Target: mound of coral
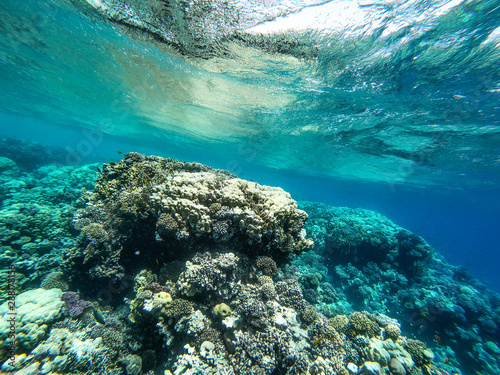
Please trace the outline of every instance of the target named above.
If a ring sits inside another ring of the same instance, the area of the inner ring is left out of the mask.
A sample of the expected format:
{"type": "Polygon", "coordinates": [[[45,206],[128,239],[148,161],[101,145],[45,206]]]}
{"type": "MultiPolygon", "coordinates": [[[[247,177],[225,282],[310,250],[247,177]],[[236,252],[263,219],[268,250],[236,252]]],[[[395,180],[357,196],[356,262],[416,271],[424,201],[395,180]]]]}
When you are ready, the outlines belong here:
{"type": "MultiPolygon", "coordinates": [[[[3,249],[2,268],[15,267],[18,291],[40,287],[18,295],[19,334],[14,361],[7,360],[11,341],[1,341],[1,373],[42,374],[180,375],[185,374],[375,374],[442,375],[456,372],[498,374],[498,350],[499,299],[460,268],[449,266],[424,240],[374,212],[333,207],[304,202],[297,205],[287,192],[236,178],[229,173],[201,165],[131,153],[118,163],[105,164],[102,171],[95,167],[44,166],[28,172],[11,160],[0,160],[0,188],[3,194],[0,221],[3,249]],[[57,269],[64,252],[64,264],[57,269]],[[77,230],[70,227],[72,217],[77,230]],[[77,191],[83,188],[83,200],[77,191]]],[[[6,303],[2,308],[2,337],[8,334],[6,303]]]]}
{"type": "Polygon", "coordinates": [[[135,298],[128,300],[131,312],[128,319],[143,330],[155,324],[164,340],[164,345],[173,354],[166,360],[167,367],[174,374],[350,374],[354,373],[373,374],[382,374],[396,366],[402,374],[430,374],[433,354],[423,343],[401,336],[398,322],[382,314],[372,314],[365,312],[355,312],[349,315],[339,315],[328,319],[304,299],[301,287],[295,279],[286,279],[277,271],[272,277],[263,273],[257,262],[252,262],[245,254],[208,252],[196,254],[184,263],[179,274],[169,278],[169,273],[162,272],[158,275],[144,269],[135,279],[135,298]]]}
{"type": "Polygon", "coordinates": [[[23,293],[17,296],[12,300],[6,302],[0,306],[0,360],[5,360],[8,353],[12,350],[18,353],[32,349],[45,337],[50,325],[61,317],[64,303],[61,299],[62,291],[59,289],[35,289],[23,293]]]}
{"type": "MultiPolygon", "coordinates": [[[[406,330],[434,342],[441,361],[460,362],[464,373],[500,374],[500,296],[492,292],[468,274],[463,268],[452,266],[444,261],[423,239],[393,223],[378,213],[361,209],[338,208],[316,203],[302,202],[298,205],[310,215],[305,227],[308,234],[313,237],[315,244],[315,253],[310,253],[294,263],[305,273],[318,275],[331,283],[311,285],[307,277],[302,277],[304,286],[311,289],[307,295],[319,295],[312,302],[327,315],[356,310],[366,310],[371,312],[390,311],[392,315],[398,317],[406,330]]],[[[444,368],[453,369],[443,363],[444,368]]]]}
{"type": "Polygon", "coordinates": [[[297,208],[296,202],[282,189],[262,185],[240,179],[226,171],[213,169],[199,163],[188,163],[154,156],[148,157],[135,153],[130,153],[118,163],[105,164],[96,182],[94,191],[86,193],[87,206],[75,214],[75,225],[82,233],[79,243],[67,257],[66,268],[83,273],[93,279],[122,278],[126,271],[139,265],[158,264],[178,258],[180,254],[197,248],[215,245],[238,250],[252,255],[269,255],[279,259],[311,247],[312,241],[305,238],[303,226],[308,214],[297,208]]]}

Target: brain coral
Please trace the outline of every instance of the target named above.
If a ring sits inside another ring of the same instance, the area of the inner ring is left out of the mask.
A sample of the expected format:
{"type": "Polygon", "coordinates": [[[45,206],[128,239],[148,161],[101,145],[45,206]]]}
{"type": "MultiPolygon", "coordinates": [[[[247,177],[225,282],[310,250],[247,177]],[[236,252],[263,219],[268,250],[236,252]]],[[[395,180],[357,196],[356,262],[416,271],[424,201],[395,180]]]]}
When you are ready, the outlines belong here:
{"type": "Polygon", "coordinates": [[[66,266],[70,268],[74,277],[85,272],[93,279],[123,276],[124,266],[137,265],[137,259],[147,265],[171,261],[185,250],[213,244],[223,247],[231,247],[252,256],[267,255],[276,260],[284,259],[289,253],[297,253],[312,246],[312,240],[306,239],[303,227],[308,215],[298,208],[291,196],[280,188],[265,186],[240,179],[226,171],[213,169],[198,163],[189,163],[153,156],[149,157],[136,153],[130,153],[119,163],[104,164],[93,192],[84,193],[88,205],[75,214],[75,227],[82,230],[80,241],[67,255],[66,266]],[[139,251],[141,257],[133,256],[139,251]]]}

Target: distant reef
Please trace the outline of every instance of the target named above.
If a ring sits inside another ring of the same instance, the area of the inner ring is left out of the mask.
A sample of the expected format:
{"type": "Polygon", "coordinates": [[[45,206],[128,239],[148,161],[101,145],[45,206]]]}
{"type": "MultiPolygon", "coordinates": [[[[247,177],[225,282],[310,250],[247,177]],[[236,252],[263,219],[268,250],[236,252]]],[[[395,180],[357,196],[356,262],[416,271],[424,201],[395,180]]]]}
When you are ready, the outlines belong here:
{"type": "Polygon", "coordinates": [[[378,213],[369,210],[338,207],[309,202],[300,202],[298,207],[308,212],[309,218],[305,226],[308,236],[312,237],[315,243],[314,252],[307,253],[294,262],[305,276],[301,277],[306,296],[310,296],[309,301],[327,316],[346,311],[363,310],[374,312],[384,311],[401,322],[403,329],[435,344],[436,363],[455,362],[460,363],[464,374],[489,374],[500,373],[500,296],[487,288],[479,282],[463,268],[450,265],[422,238],[400,227],[378,213]],[[311,275],[317,275],[318,283],[310,283],[311,275]]]}
{"type": "Polygon", "coordinates": [[[18,139],[9,137],[4,138],[0,138],[0,156],[5,157],[15,162],[16,165],[22,170],[33,171],[42,166],[50,164],[66,165],[68,152],[61,147],[53,146],[48,146],[38,143],[18,139]]]}
{"type": "Polygon", "coordinates": [[[50,165],[22,169],[10,158],[0,156],[0,225],[2,289],[0,312],[0,374],[177,374],[302,374],[398,374],[403,375],[499,374],[500,297],[481,285],[463,269],[448,265],[424,240],[372,211],[334,207],[308,202],[296,202],[282,189],[260,185],[201,164],[130,153],[121,162],[77,167],[50,165]],[[15,279],[18,321],[16,342],[9,335],[9,288],[15,279]],[[15,278],[8,277],[15,268],[15,278]]]}

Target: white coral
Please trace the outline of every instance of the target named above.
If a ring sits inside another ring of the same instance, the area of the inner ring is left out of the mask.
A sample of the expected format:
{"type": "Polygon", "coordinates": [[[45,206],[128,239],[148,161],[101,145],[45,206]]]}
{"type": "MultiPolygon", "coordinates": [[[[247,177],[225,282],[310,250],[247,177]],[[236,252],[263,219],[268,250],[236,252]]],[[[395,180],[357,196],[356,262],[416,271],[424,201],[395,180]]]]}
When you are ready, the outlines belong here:
{"type": "Polygon", "coordinates": [[[0,349],[10,344],[11,340],[9,336],[10,328],[10,319],[15,316],[16,322],[16,340],[19,347],[31,349],[37,345],[45,336],[49,325],[61,317],[64,303],[61,299],[62,293],[61,289],[54,289],[46,290],[41,288],[22,293],[15,298],[15,309],[11,309],[10,301],[6,302],[0,306],[0,337],[5,338],[0,341],[0,349]]]}

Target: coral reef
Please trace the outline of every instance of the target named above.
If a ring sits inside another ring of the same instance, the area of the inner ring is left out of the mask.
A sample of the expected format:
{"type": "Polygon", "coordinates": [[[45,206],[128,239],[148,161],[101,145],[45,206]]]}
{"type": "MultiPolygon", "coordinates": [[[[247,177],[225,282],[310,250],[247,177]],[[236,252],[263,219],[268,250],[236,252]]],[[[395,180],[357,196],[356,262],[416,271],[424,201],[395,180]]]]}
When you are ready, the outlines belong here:
{"type": "Polygon", "coordinates": [[[213,244],[235,249],[253,256],[266,255],[283,260],[287,255],[300,252],[311,247],[312,241],[306,239],[303,225],[308,215],[297,207],[295,201],[283,189],[265,186],[237,178],[226,171],[213,169],[198,163],[188,163],[154,156],[148,157],[135,153],[130,153],[119,163],[105,164],[97,180],[94,191],[85,195],[87,206],[75,214],[75,226],[82,231],[80,240],[66,259],[66,267],[81,275],[76,271],[81,270],[93,279],[123,277],[125,268],[133,267],[139,262],[146,266],[158,261],[164,263],[175,259],[177,254],[213,244]]]}
{"type": "MultiPolygon", "coordinates": [[[[31,169],[29,173],[22,171],[26,166],[20,168],[12,161],[3,156],[0,169],[0,247],[2,254],[0,258],[0,274],[6,273],[11,265],[16,269],[16,285],[18,292],[39,286],[44,281],[44,288],[68,288],[62,275],[54,274],[49,278],[43,279],[60,266],[62,254],[67,247],[72,247],[77,233],[72,224],[73,215],[77,208],[82,188],[92,188],[97,166],[90,165],[79,167],[46,165],[31,169]]],[[[7,298],[4,292],[8,289],[3,286],[0,290],[0,303],[7,298]]],[[[19,152],[18,159],[30,158],[19,152]]],[[[6,279],[2,277],[2,282],[6,279]]]]}
{"type": "Polygon", "coordinates": [[[389,370],[390,366],[416,374],[430,366],[429,362],[420,360],[423,351],[431,353],[427,347],[415,346],[413,341],[402,336],[398,322],[382,314],[371,314],[367,312],[354,312],[347,316],[336,316],[329,320],[304,300],[303,293],[298,281],[294,279],[277,280],[276,284],[270,276],[264,275],[255,277],[253,264],[244,253],[196,253],[186,260],[181,275],[175,280],[165,280],[164,285],[169,287],[173,294],[160,291],[155,294],[147,288],[159,277],[144,269],[135,278],[136,299],[127,300],[130,307],[129,323],[141,330],[155,322],[163,339],[165,347],[173,354],[167,362],[167,369],[174,374],[188,373],[197,374],[220,374],[220,368],[224,368],[227,374],[279,374],[335,373],[347,375],[354,367],[361,372],[376,368],[382,373],[389,370]],[[276,288],[274,296],[261,292],[264,286],[271,289],[276,288]],[[397,337],[388,338],[384,337],[386,330],[398,333],[397,337]],[[197,272],[186,272],[194,267],[197,272]],[[178,313],[170,312],[176,306],[178,313]]]}
{"type": "Polygon", "coordinates": [[[5,360],[8,353],[8,348],[13,346],[16,354],[26,353],[35,347],[46,335],[50,325],[62,317],[62,309],[65,303],[61,300],[62,292],[58,289],[34,289],[23,293],[15,297],[14,301],[10,300],[0,306],[0,361],[5,360]],[[11,334],[13,328],[15,334],[11,334]]]}
{"type": "MultiPolygon", "coordinates": [[[[67,159],[68,151],[60,147],[43,145],[38,143],[16,139],[16,138],[7,137],[0,139],[0,157],[11,159],[20,169],[30,172],[34,171],[43,166],[52,164],[63,165],[69,164],[67,159]]],[[[0,161],[0,173],[2,173],[2,164],[0,161]]]]}
{"type": "Polygon", "coordinates": [[[336,375],[369,374],[440,375],[450,373],[498,375],[500,300],[461,269],[446,264],[425,241],[372,211],[337,208],[304,202],[299,206],[281,189],[265,187],[196,163],[183,163],[168,159],[129,154],[120,163],[106,164],[93,187],[96,166],[70,167],[41,166],[29,172],[11,160],[0,159],[3,198],[0,214],[1,276],[14,266],[17,291],[44,286],[16,296],[18,322],[14,361],[7,361],[9,347],[8,301],[1,306],[0,333],[1,373],[49,374],[259,374],[336,375]],[[315,241],[314,251],[307,251],[313,242],[306,239],[304,228],[315,241]],[[74,220],[77,230],[71,228],[71,218],[78,207],[74,220]],[[57,268],[65,251],[64,267],[57,268]],[[77,199],[83,187],[83,200],[77,199]]]}
{"type": "Polygon", "coordinates": [[[113,364],[113,355],[110,350],[103,344],[103,338],[90,339],[85,333],[81,332],[74,333],[64,328],[53,328],[47,339],[35,347],[31,352],[29,356],[23,355],[16,355],[14,366],[7,362],[2,365],[1,370],[11,372],[18,370],[24,372],[28,368],[32,369],[32,374],[99,374],[120,375],[124,374],[122,369],[113,364]]]}
{"type": "MultiPolygon", "coordinates": [[[[392,315],[400,318],[404,329],[432,342],[439,362],[447,358],[457,358],[463,367],[464,374],[479,371],[486,374],[495,374],[500,372],[500,360],[485,349],[489,342],[500,342],[500,297],[483,286],[462,268],[449,265],[421,238],[398,226],[376,212],[359,209],[338,208],[316,203],[300,202],[299,207],[307,211],[310,217],[305,227],[316,243],[314,251],[303,255],[293,263],[300,269],[306,269],[309,274],[324,271],[324,264],[328,265],[330,271],[328,278],[335,287],[336,300],[316,302],[318,309],[327,315],[345,314],[357,310],[366,310],[370,312],[390,311],[392,315]]],[[[384,329],[384,338],[397,340],[401,329],[388,324],[384,329]]],[[[448,368],[449,372],[458,371],[450,365],[443,363],[443,369],[448,368]]]]}
{"type": "Polygon", "coordinates": [[[423,239],[408,231],[396,225],[382,215],[372,211],[361,209],[340,208],[314,203],[301,202],[300,206],[312,215],[306,226],[308,234],[312,236],[315,242],[316,249],[320,249],[325,258],[331,257],[335,264],[343,264],[350,263],[355,266],[359,264],[367,264],[371,262],[378,264],[389,263],[406,277],[418,276],[434,253],[432,249],[423,239]]]}

